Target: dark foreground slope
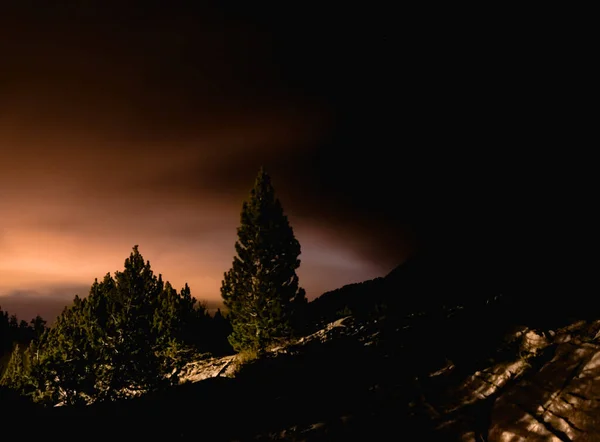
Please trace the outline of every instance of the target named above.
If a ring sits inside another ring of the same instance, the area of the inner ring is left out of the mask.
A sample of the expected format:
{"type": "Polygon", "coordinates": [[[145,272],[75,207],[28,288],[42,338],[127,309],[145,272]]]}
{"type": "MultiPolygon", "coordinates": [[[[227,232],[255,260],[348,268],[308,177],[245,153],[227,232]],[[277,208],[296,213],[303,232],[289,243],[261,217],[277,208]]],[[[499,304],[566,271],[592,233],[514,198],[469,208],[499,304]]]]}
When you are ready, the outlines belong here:
{"type": "Polygon", "coordinates": [[[170,390],[126,401],[75,408],[42,409],[12,397],[0,397],[3,421],[3,436],[24,435],[64,440],[161,440],[255,441],[270,440],[325,441],[341,440],[518,441],[599,440],[600,395],[596,378],[600,378],[599,323],[593,320],[593,313],[564,309],[565,315],[536,313],[535,304],[501,292],[496,286],[481,279],[465,280],[416,260],[385,277],[360,286],[345,300],[343,290],[310,306],[317,323],[338,315],[350,298],[349,310],[363,309],[358,314],[336,320],[315,333],[244,366],[235,378],[218,377],[180,385],[170,390]]]}
{"type": "MultiPolygon", "coordinates": [[[[249,440],[259,436],[258,440],[284,437],[293,440],[295,434],[301,439],[310,436],[310,440],[330,440],[334,436],[346,440],[352,436],[361,439],[383,435],[403,419],[403,433],[409,430],[409,425],[419,427],[407,414],[402,418],[398,414],[417,393],[409,381],[421,367],[432,363],[424,358],[409,364],[392,348],[385,348],[385,340],[363,342],[356,333],[361,326],[346,326],[341,334],[325,342],[315,341],[275,356],[267,357],[245,367],[235,379],[217,378],[184,385],[163,393],[111,404],[96,405],[78,409],[62,407],[46,410],[24,408],[12,414],[36,422],[34,431],[65,440],[84,438],[125,440],[156,437],[213,440],[249,440]],[[314,431],[313,427],[323,429],[323,434],[314,431]]],[[[380,329],[379,333],[394,333],[380,329]]]]}
{"type": "Polygon", "coordinates": [[[3,436],[24,435],[64,440],[174,440],[178,439],[219,441],[266,440],[328,441],[337,440],[455,440],[522,441],[599,440],[600,393],[597,380],[600,375],[600,321],[578,321],[541,334],[525,326],[508,326],[499,334],[495,311],[504,307],[498,303],[476,313],[482,318],[478,322],[465,310],[432,318],[417,317],[405,318],[402,322],[385,317],[370,321],[359,321],[352,317],[343,318],[314,334],[245,366],[234,379],[220,377],[181,385],[168,391],[120,402],[77,408],[40,409],[13,397],[3,397],[3,436]],[[465,320],[473,327],[470,331],[453,326],[465,320]]]}

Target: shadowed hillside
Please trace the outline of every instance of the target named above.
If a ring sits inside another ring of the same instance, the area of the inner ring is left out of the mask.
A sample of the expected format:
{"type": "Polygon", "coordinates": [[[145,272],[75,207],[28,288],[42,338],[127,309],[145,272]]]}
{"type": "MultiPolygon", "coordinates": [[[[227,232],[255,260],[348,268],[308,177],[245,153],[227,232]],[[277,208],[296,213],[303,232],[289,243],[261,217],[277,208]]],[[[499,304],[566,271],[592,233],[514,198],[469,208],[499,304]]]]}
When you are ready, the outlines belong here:
{"type": "Polygon", "coordinates": [[[600,323],[596,321],[579,321],[539,333],[525,325],[515,325],[498,319],[506,307],[499,299],[477,310],[440,311],[434,318],[420,315],[404,318],[382,315],[375,319],[342,318],[313,334],[271,351],[243,365],[232,375],[221,370],[200,381],[188,381],[164,391],[148,394],[142,397],[81,407],[40,408],[15,397],[2,396],[9,419],[28,414],[46,434],[59,435],[61,440],[77,440],[92,428],[96,438],[123,440],[160,437],[171,440],[197,438],[219,441],[281,440],[302,441],[389,440],[390,434],[396,439],[443,441],[462,440],[486,441],[523,440],[598,440],[596,421],[595,382],[598,366],[600,323]]]}

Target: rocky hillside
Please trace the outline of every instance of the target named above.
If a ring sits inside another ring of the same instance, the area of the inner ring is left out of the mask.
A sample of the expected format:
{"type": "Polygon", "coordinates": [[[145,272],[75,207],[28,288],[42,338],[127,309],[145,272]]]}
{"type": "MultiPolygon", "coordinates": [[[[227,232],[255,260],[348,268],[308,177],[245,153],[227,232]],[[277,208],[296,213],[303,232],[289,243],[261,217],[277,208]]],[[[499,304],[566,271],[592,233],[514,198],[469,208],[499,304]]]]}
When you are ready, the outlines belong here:
{"type": "MultiPolygon", "coordinates": [[[[297,364],[304,366],[313,354],[322,356],[325,348],[354,367],[347,368],[356,377],[348,378],[346,373],[338,372],[345,385],[337,394],[318,398],[331,404],[320,412],[315,411],[303,414],[314,419],[299,420],[292,425],[255,435],[254,440],[358,440],[391,434],[417,433],[429,440],[494,441],[600,441],[600,384],[596,381],[600,376],[600,321],[579,321],[542,336],[526,327],[518,327],[506,336],[487,366],[467,374],[448,359],[435,370],[413,378],[402,377],[408,373],[395,365],[400,362],[394,352],[385,350],[384,324],[358,323],[351,316],[331,323],[325,328],[287,347],[278,349],[265,360],[256,363],[262,370],[271,365],[285,370],[297,364]],[[366,364],[356,358],[370,355],[366,364]],[[361,345],[365,350],[354,352],[361,345]],[[288,367],[278,366],[284,361],[288,367]],[[356,366],[360,366],[362,371],[356,372],[356,366]]],[[[285,403],[286,392],[282,389],[280,399],[285,403]]],[[[225,366],[232,358],[223,358],[225,366]]],[[[207,376],[215,371],[207,367],[207,376]]]]}
{"type": "Polygon", "coordinates": [[[448,436],[448,440],[480,441],[600,441],[600,428],[597,421],[600,417],[599,386],[597,380],[600,375],[600,321],[588,322],[580,321],[542,336],[524,327],[512,335],[512,339],[507,340],[507,348],[500,349],[506,356],[467,376],[455,376],[452,365],[429,375],[425,382],[427,393],[414,405],[427,413],[434,429],[448,436]]]}
{"type": "Polygon", "coordinates": [[[505,326],[500,333],[490,333],[500,327],[483,311],[476,312],[483,318],[478,324],[464,311],[446,311],[436,317],[382,317],[361,321],[351,316],[339,319],[310,335],[275,349],[260,358],[240,364],[240,356],[207,359],[188,364],[181,374],[181,385],[168,391],[120,402],[77,408],[62,407],[43,410],[25,406],[9,410],[7,416],[26,414],[37,423],[33,431],[59,436],[63,440],[76,440],[92,428],[96,437],[124,440],[152,437],[233,441],[291,440],[296,441],[369,440],[488,441],[600,441],[600,394],[597,380],[600,376],[600,321],[577,321],[542,333],[523,326],[505,326]],[[474,328],[457,333],[455,325],[467,322],[474,328]],[[463,345],[448,345],[458,341],[463,345]]]}

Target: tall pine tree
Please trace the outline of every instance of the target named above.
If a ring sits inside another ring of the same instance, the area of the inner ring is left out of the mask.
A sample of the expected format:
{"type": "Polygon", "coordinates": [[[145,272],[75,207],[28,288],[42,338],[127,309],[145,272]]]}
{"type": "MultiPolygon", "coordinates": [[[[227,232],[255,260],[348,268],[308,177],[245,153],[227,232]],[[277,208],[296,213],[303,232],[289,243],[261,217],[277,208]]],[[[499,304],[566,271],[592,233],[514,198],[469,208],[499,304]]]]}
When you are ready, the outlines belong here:
{"type": "Polygon", "coordinates": [[[269,175],[261,168],[251,191],[249,200],[243,203],[241,215],[241,226],[237,229],[238,239],[235,245],[236,252],[231,269],[224,276],[221,292],[225,304],[228,308],[232,329],[229,341],[235,350],[251,349],[262,350],[279,339],[289,337],[300,324],[299,315],[306,303],[305,292],[299,286],[296,271],[300,264],[299,256],[301,249],[280,203],[276,196],[269,175]]]}

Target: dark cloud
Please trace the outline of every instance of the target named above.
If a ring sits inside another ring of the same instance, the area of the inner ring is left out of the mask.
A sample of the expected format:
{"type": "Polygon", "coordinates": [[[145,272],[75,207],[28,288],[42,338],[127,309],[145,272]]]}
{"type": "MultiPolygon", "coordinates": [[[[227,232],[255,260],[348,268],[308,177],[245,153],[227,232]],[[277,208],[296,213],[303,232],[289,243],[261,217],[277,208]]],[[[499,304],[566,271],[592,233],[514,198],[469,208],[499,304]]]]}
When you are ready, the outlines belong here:
{"type": "Polygon", "coordinates": [[[28,290],[15,290],[4,293],[0,297],[0,306],[4,310],[12,314],[16,313],[19,318],[28,321],[35,316],[40,315],[50,323],[59,315],[66,305],[69,305],[75,295],[84,296],[88,294],[90,285],[86,285],[68,284],[63,286],[51,286],[46,288],[42,291],[28,290]]]}
{"type": "Polygon", "coordinates": [[[433,14],[397,13],[365,7],[303,6],[292,8],[251,4],[234,8],[200,5],[196,2],[83,2],[5,2],[0,13],[0,209],[0,271],[7,294],[28,281],[37,290],[60,281],[87,281],[118,268],[134,243],[177,286],[189,280],[197,297],[217,300],[220,277],[230,264],[239,212],[260,164],[267,168],[303,247],[302,279],[311,297],[344,284],[383,275],[416,250],[434,250],[457,262],[472,254],[471,261],[502,263],[515,254],[524,230],[516,219],[532,218],[534,194],[528,182],[537,166],[526,145],[542,119],[516,103],[532,104],[536,85],[528,76],[528,58],[506,49],[510,42],[478,29],[466,31],[433,14]]]}

